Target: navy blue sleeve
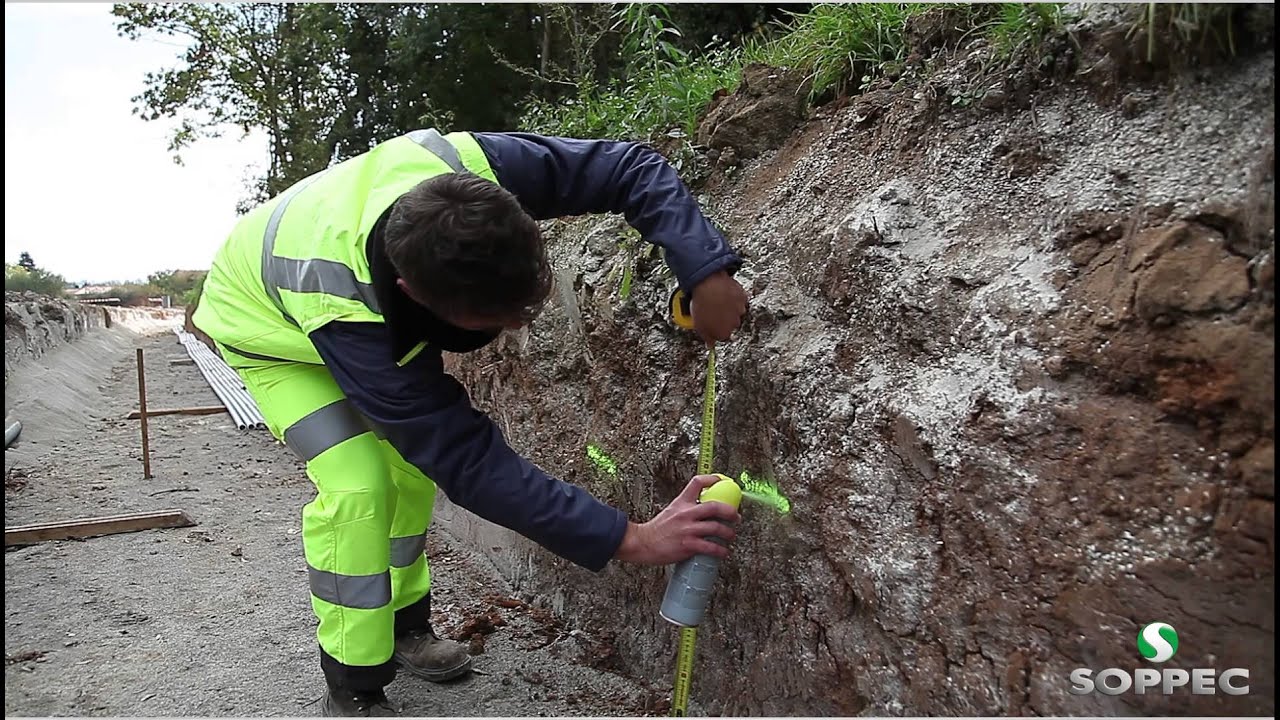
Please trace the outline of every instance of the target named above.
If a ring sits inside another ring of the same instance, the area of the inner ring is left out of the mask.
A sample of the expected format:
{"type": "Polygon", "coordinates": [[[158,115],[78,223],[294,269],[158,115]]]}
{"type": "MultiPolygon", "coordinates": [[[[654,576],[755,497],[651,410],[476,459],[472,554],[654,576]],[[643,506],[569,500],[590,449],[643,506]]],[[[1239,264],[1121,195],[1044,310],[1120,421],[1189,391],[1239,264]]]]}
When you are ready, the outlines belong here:
{"type": "Polygon", "coordinates": [[[314,331],[309,337],[348,400],[386,433],[387,438],[405,459],[434,481],[452,502],[485,519],[518,532],[559,556],[593,571],[600,571],[614,555],[626,530],[627,518],[622,512],[597,500],[584,489],[549,476],[508,446],[496,425],[484,414],[473,407],[463,386],[444,371],[440,352],[427,349],[402,367],[391,360],[389,331],[380,323],[334,323],[314,331]]]}
{"type": "Polygon", "coordinates": [[[514,194],[533,218],[543,219],[592,213],[621,213],[644,239],[664,249],[665,259],[683,289],[689,291],[709,275],[721,270],[736,271],[743,261],[728,246],[722,234],[706,218],[672,166],[659,153],[639,143],[554,137],[523,133],[476,133],[471,133],[487,156],[499,184],[514,194]]]}

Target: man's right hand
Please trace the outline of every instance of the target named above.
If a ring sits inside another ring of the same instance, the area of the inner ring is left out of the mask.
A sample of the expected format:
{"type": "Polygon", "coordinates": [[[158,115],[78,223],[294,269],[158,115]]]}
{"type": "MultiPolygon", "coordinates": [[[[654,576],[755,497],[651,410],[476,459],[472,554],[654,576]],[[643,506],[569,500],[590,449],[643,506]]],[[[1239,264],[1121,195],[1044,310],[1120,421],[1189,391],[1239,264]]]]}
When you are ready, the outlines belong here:
{"type": "Polygon", "coordinates": [[[722,479],[714,475],[700,475],[693,478],[678,497],[652,519],[642,524],[629,522],[624,538],[614,556],[614,560],[649,565],[664,565],[682,561],[696,554],[704,554],[723,559],[729,554],[729,549],[705,538],[712,535],[731,543],[737,533],[718,519],[736,525],[740,519],[739,513],[730,506],[719,502],[697,503],[701,491],[722,479]]]}

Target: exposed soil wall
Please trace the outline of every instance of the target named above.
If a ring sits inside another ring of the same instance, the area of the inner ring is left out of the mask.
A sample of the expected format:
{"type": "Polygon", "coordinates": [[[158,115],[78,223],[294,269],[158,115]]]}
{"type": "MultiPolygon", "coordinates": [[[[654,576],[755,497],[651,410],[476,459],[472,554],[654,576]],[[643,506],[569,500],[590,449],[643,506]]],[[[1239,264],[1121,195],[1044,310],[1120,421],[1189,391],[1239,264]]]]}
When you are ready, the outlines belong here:
{"type": "Polygon", "coordinates": [[[5,377],[7,381],[12,369],[22,363],[41,357],[58,348],[79,339],[96,328],[120,326],[135,334],[149,334],[168,330],[180,321],[183,310],[168,308],[135,308],[94,305],[27,292],[5,292],[5,377]]]}
{"type": "Polygon", "coordinates": [[[13,367],[30,359],[40,357],[55,348],[75,340],[91,329],[104,323],[104,308],[92,307],[31,292],[5,292],[5,379],[13,367]]]}
{"type": "MultiPolygon", "coordinates": [[[[1030,84],[1010,77],[985,102],[957,103],[973,56],[905,92],[881,88],[818,112],[781,146],[745,164],[713,166],[704,197],[708,210],[749,260],[740,276],[753,297],[749,324],[722,348],[717,463],[721,472],[774,477],[793,502],[787,517],[751,506],[699,637],[693,712],[733,714],[1274,714],[1274,111],[1274,57],[1268,51],[1158,82],[1087,74],[1097,58],[1077,57],[1074,73],[1030,84]],[[1181,638],[1174,667],[1249,667],[1250,695],[1068,694],[1072,668],[1147,667],[1134,646],[1139,627],[1154,620],[1173,624],[1181,638]]],[[[621,221],[595,218],[551,226],[561,294],[535,325],[453,365],[514,444],[552,472],[586,486],[644,520],[674,496],[695,468],[704,350],[664,317],[670,282],[656,256],[641,260],[631,297],[618,300],[621,221]],[[599,444],[619,462],[620,480],[594,475],[583,449],[599,444]]],[[[494,548],[495,563],[525,592],[547,599],[580,623],[612,632],[612,641],[588,651],[595,662],[669,687],[676,633],[656,614],[667,575],[660,569],[614,567],[594,576],[479,521],[470,534],[494,548]]]]}

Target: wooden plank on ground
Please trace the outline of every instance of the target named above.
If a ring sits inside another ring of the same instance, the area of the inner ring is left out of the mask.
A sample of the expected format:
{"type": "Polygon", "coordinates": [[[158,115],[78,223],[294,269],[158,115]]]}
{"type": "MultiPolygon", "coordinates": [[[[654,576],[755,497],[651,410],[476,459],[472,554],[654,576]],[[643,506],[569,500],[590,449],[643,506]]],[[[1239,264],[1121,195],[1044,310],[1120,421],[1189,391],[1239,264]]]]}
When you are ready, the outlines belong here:
{"type": "MultiPolygon", "coordinates": [[[[206,415],[222,413],[227,411],[226,407],[222,405],[205,406],[193,407],[150,410],[145,411],[148,418],[163,415],[172,415],[176,414],[191,415],[206,415]]],[[[140,411],[135,410],[128,414],[127,419],[138,419],[142,416],[140,411]]]]}
{"type": "Polygon", "coordinates": [[[192,518],[179,508],[157,511],[57,522],[40,523],[22,526],[5,528],[5,546],[30,544],[45,541],[90,537],[160,528],[188,527],[196,524],[192,518]]]}
{"type": "Polygon", "coordinates": [[[169,366],[181,366],[194,365],[196,364],[194,359],[187,357],[181,358],[169,358],[169,366]]]}

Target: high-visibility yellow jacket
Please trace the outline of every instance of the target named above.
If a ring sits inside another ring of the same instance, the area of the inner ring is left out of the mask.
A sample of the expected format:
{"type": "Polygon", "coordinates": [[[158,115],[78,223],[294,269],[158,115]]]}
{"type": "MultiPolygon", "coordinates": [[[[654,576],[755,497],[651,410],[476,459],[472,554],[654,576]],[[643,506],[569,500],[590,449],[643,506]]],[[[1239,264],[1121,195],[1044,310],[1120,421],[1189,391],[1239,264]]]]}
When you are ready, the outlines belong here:
{"type": "Polygon", "coordinates": [[[416,131],[382,143],[368,152],[307,177],[241,218],[215,257],[203,287],[202,298],[192,319],[195,325],[234,353],[319,364],[322,360],[307,337],[314,330],[333,321],[382,322],[382,315],[374,292],[365,249],[371,229],[392,202],[416,185],[435,175],[465,169],[496,182],[486,156],[470,133],[457,132],[444,136],[430,129],[416,131]]]}
{"type": "Polygon", "coordinates": [[[445,172],[469,170],[510,190],[534,219],[607,212],[621,212],[644,239],[663,248],[665,261],[686,290],[713,272],[735,268],[740,262],[664,158],[638,143],[557,138],[520,133],[449,133],[419,130],[378,145],[370,151],[307,178],[243,217],[215,257],[192,321],[230,353],[227,361],[272,359],[325,365],[352,405],[387,438],[405,460],[425,473],[459,506],[532,539],[562,557],[594,571],[606,566],[626,530],[626,515],[596,500],[586,491],[548,475],[509,447],[494,423],[473,408],[465,390],[443,370],[442,350],[467,351],[493,339],[490,334],[453,328],[399,292],[385,253],[379,223],[395,200],[423,180],[445,172]]]}

